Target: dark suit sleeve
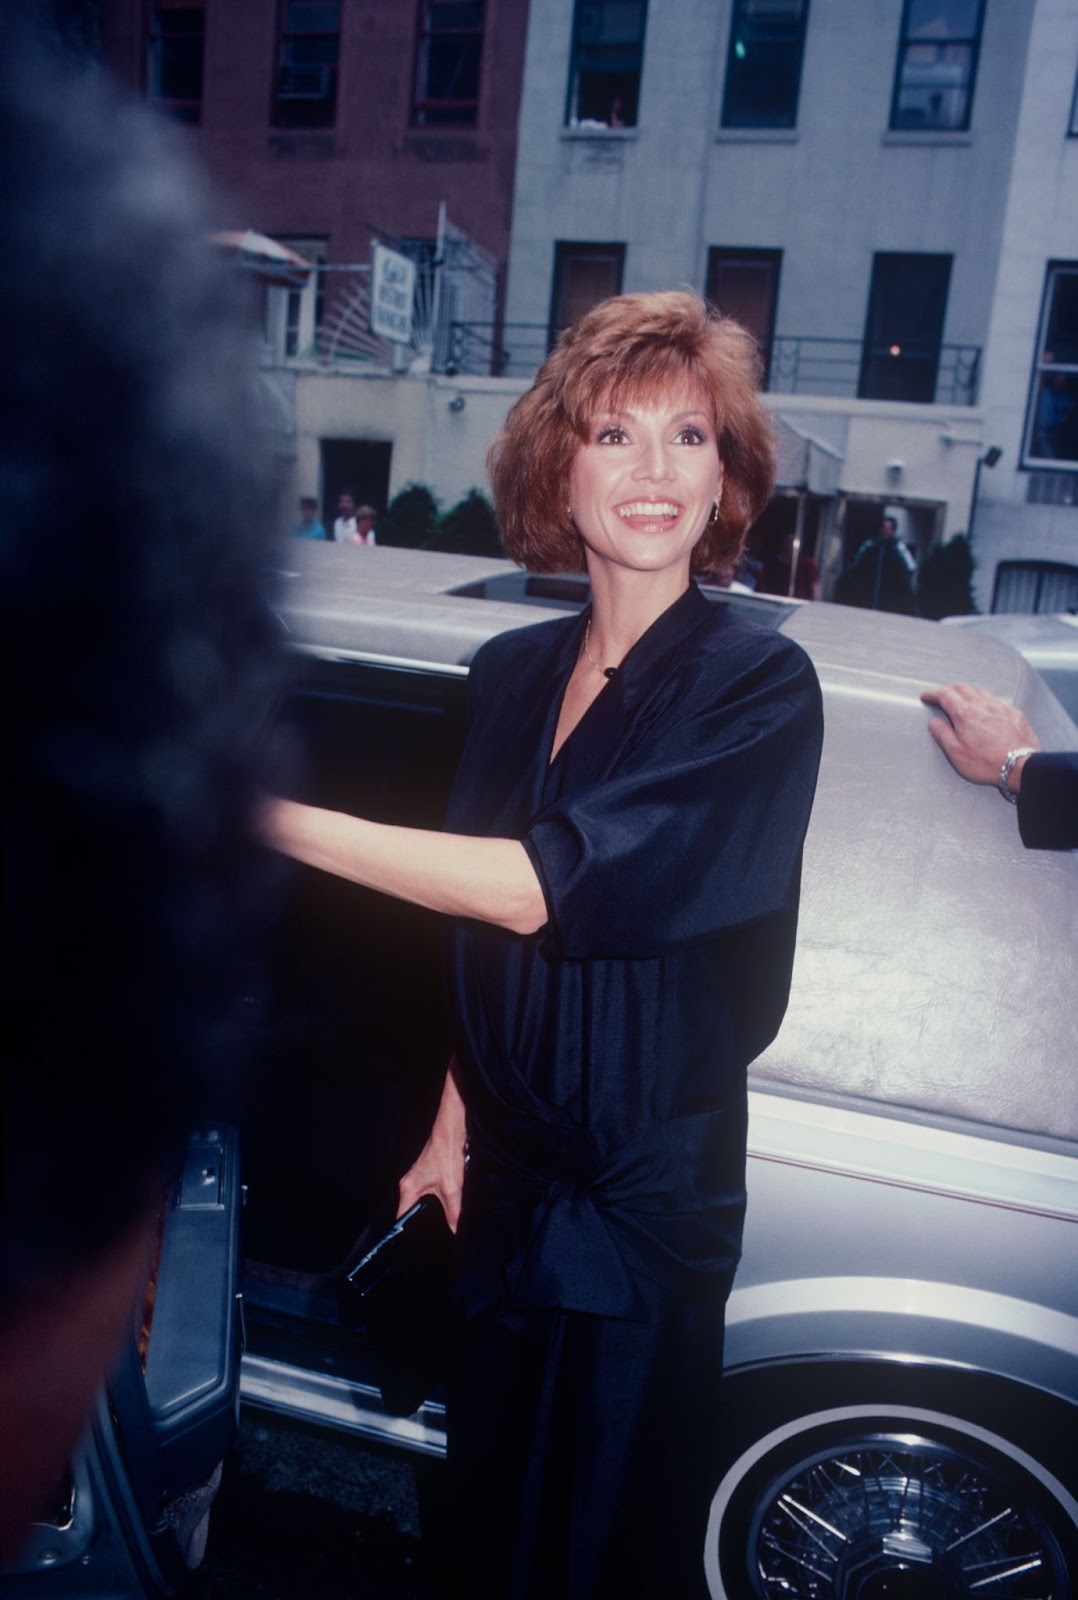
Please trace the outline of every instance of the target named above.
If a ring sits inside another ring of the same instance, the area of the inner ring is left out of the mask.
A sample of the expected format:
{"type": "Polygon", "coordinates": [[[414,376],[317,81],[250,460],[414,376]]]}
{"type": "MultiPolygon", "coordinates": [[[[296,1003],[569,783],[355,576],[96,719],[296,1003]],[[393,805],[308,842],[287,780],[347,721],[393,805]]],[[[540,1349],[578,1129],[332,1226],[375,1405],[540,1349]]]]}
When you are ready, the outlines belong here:
{"type": "Polygon", "coordinates": [[[1018,800],[1018,824],[1023,844],[1030,848],[1063,850],[1078,848],[1078,752],[1038,753],[1028,758],[1022,769],[1022,785],[1018,800]]]}
{"type": "Polygon", "coordinates": [[[822,731],[820,693],[812,667],[801,651],[787,648],[725,690],[707,697],[637,746],[605,780],[544,810],[524,842],[545,892],[553,936],[564,958],[649,958],[796,907],[801,850],[813,797],[822,731]]]}

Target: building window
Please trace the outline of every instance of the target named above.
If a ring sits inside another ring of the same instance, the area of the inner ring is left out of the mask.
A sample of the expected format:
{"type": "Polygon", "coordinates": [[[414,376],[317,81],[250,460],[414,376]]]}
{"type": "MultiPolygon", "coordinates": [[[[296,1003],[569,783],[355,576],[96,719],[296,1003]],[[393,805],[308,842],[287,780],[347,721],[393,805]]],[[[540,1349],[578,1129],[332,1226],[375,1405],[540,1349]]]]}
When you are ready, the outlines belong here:
{"type": "Polygon", "coordinates": [[[860,398],[930,403],[934,400],[952,257],[945,255],[876,253],[874,263],[858,393],[860,398]]]}
{"type": "Polygon", "coordinates": [[[478,114],[480,75],[484,35],[483,0],[422,0],[417,54],[416,83],[412,117],[413,124],[419,126],[454,125],[475,126],[478,114]]]}
{"type": "Polygon", "coordinates": [[[992,613],[1050,614],[1074,614],[1078,609],[1078,566],[1064,563],[1013,560],[997,564],[991,608],[992,613]]]}
{"type": "Polygon", "coordinates": [[[963,130],[969,127],[985,0],[906,0],[899,46],[891,119],[892,129],[963,130]]]}
{"type": "Polygon", "coordinates": [[[566,119],[569,126],[631,127],[637,125],[639,94],[647,6],[644,0],[577,0],[573,24],[572,51],[566,119]]]}
{"type": "Polygon", "coordinates": [[[1069,470],[1078,468],[1078,263],[1051,263],[1048,269],[1028,411],[1024,464],[1050,466],[1069,470]]]}
{"type": "Polygon", "coordinates": [[[623,244],[605,243],[559,243],[555,243],[555,264],[548,346],[553,346],[560,332],[573,324],[597,303],[621,292],[625,248],[623,244]]]}
{"type": "Polygon", "coordinates": [[[709,250],[706,289],[707,298],[722,314],[732,316],[754,335],[759,346],[765,384],[769,374],[777,304],[782,252],[717,248],[709,250]]]}
{"type": "Polygon", "coordinates": [[[734,0],[721,125],[728,128],[792,128],[796,126],[808,4],[808,0],[734,0]]]}
{"type": "Polygon", "coordinates": [[[148,84],[150,102],[180,121],[195,124],[200,121],[202,108],[205,19],[204,5],[160,0],[150,8],[148,84]]]}
{"type": "Polygon", "coordinates": [[[306,356],[314,352],[324,319],[326,294],[326,263],[327,247],[325,238],[283,237],[279,241],[311,263],[313,270],[306,285],[288,288],[285,304],[283,335],[283,352],[286,357],[306,356]]]}
{"type": "Polygon", "coordinates": [[[278,48],[272,122],[276,127],[309,129],[333,126],[336,113],[341,0],[283,0],[278,48]]]}

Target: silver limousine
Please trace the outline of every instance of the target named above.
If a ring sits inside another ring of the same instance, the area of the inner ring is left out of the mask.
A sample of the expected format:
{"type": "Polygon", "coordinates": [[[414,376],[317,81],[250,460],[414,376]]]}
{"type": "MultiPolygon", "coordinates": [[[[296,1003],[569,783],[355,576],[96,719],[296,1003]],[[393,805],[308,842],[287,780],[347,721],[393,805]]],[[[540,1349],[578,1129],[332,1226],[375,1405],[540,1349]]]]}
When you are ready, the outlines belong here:
{"type": "MultiPolygon", "coordinates": [[[[811,654],[824,690],[827,736],[807,845],[799,942],[790,1007],[778,1038],[752,1069],[746,1247],[728,1310],[725,1457],[703,1556],[713,1600],[959,1600],[1069,1600],[1078,1586],[1078,853],[1024,851],[1012,811],[994,791],[959,781],[927,733],[922,688],[959,679],[979,682],[1024,707],[1047,747],[1078,748],[1078,728],[1020,654],[977,630],[715,590],[709,596],[793,637],[811,654]]],[[[180,1580],[169,1510],[220,1458],[231,1375],[244,1406],[430,1457],[444,1450],[444,1415],[438,1392],[408,1418],[384,1411],[361,1337],[338,1322],[339,1286],[430,1124],[447,1053],[434,916],[299,868],[288,874],[285,910],[242,1024],[254,1053],[257,1094],[221,1115],[240,1135],[204,1131],[193,1169],[225,1173],[187,1223],[203,1231],[163,1261],[139,1431],[123,1427],[124,1394],[117,1387],[79,1466],[86,1489],[79,1528],[38,1530],[18,1593],[64,1594],[62,1571],[90,1561],[122,1520],[108,1489],[135,1438],[173,1463],[152,1505],[129,1495],[124,1527],[145,1523],[135,1593],[169,1592],[180,1580]],[[236,1162],[247,1190],[242,1270],[235,1262],[236,1162]],[[228,1271],[242,1271],[245,1349],[230,1307],[228,1271]],[[219,1240],[209,1276],[194,1270],[211,1250],[214,1209],[219,1240]]],[[[503,561],[295,541],[282,548],[271,592],[295,670],[273,731],[295,791],[319,803],[403,823],[438,826],[461,735],[467,662],[488,636],[587,603],[584,579],[530,577],[503,561]]]]}
{"type": "MultiPolygon", "coordinates": [[[[807,844],[799,947],[790,1007],[779,1037],[752,1070],[749,1206],[744,1258],[730,1303],[726,1355],[730,1419],[727,1469],[715,1495],[705,1562],[715,1598],[986,1594],[1060,1600],[1078,1588],[1078,856],[1023,850],[1011,811],[993,791],[960,782],[926,733],[920,690],[939,681],[974,680],[1023,705],[1047,746],[1078,748],[1078,729],[1019,654],[989,638],[920,621],[715,591],[715,604],[737,605],[796,639],[811,655],[823,684],[827,729],[819,790],[807,844]]],[[[286,551],[281,617],[305,670],[298,694],[368,697],[422,766],[432,697],[448,702],[476,646],[493,633],[586,602],[582,579],[529,577],[503,562],[298,545],[286,551]]],[[[389,1432],[422,1450],[438,1447],[438,1412],[387,1425],[372,1416],[371,1400],[252,1354],[245,1364],[243,1394],[266,1406],[308,1405],[346,1426],[389,1432]]],[[[383,761],[380,747],[349,744],[331,765],[383,761]]]]}

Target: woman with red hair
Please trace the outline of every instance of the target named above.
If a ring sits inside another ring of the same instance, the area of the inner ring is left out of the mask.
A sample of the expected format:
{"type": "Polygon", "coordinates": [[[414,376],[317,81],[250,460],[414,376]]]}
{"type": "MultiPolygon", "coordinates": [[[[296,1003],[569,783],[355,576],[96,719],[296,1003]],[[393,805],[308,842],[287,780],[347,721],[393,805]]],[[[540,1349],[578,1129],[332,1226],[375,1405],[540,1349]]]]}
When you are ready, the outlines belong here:
{"type": "Polygon", "coordinates": [[[705,599],[691,575],[734,561],[772,486],[773,448],[750,336],[687,292],[621,296],[596,307],[564,335],[490,450],[491,477],[507,552],[532,571],[587,571],[592,604],[582,613],[499,635],[477,652],[470,674],[471,723],[442,834],[405,830],[277,802],[267,824],[277,846],[315,865],[446,913],[455,1049],[431,1139],[401,1185],[401,1208],[433,1192],[458,1235],[457,1330],[448,1391],[449,1473],[458,1583],[482,1598],[704,1597],[703,1544],[721,1440],[718,1400],[725,1304],[738,1258],[745,1196],[746,1066],[777,1033],[789,991],[800,867],[821,742],[820,697],[812,667],[796,644],[705,599]]]}

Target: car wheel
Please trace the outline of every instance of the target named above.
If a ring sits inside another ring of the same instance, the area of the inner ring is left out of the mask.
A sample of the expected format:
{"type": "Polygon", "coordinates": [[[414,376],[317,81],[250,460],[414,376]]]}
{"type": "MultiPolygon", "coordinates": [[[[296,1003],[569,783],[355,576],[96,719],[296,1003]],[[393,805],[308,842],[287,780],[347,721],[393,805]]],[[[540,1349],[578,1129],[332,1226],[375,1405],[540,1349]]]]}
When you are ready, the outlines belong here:
{"type": "Polygon", "coordinates": [[[1070,1491],[1043,1463],[1009,1439],[950,1412],[876,1403],[834,1407],[792,1417],[743,1447],[728,1467],[713,1501],[706,1560],[713,1600],[761,1600],[765,1596],[796,1600],[954,1600],[987,1595],[999,1600],[1067,1600],[1078,1591],[1078,1505],[1070,1491]]]}

